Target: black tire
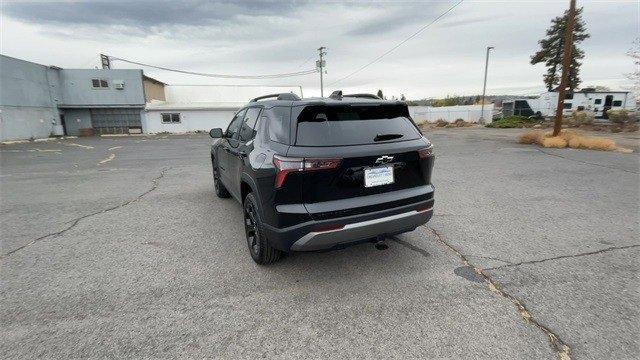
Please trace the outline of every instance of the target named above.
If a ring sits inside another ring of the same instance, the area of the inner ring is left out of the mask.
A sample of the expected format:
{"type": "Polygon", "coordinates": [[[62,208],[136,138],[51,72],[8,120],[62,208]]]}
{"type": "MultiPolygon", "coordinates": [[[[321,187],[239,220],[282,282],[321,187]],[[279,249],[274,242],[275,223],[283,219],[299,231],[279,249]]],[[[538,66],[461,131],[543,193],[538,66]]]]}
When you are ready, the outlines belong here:
{"type": "Polygon", "coordinates": [[[228,198],[231,196],[229,192],[221,181],[220,179],[220,175],[219,170],[216,164],[212,162],[213,171],[214,191],[215,189],[216,196],[220,198],[228,198]]]}
{"type": "Polygon", "coordinates": [[[257,203],[254,194],[250,193],[245,197],[243,216],[245,228],[245,235],[249,252],[252,258],[257,264],[264,265],[274,263],[282,257],[283,252],[270,246],[268,240],[264,234],[262,222],[258,209],[257,203]]]}

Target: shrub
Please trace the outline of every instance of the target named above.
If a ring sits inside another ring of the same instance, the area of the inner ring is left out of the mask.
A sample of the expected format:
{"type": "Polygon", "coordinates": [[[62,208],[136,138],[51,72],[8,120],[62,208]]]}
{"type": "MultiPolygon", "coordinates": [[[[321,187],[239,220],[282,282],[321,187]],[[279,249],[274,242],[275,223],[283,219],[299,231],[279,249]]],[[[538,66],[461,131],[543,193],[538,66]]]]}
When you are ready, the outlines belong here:
{"type": "Polygon", "coordinates": [[[522,144],[536,144],[541,143],[541,138],[542,138],[544,134],[540,131],[529,131],[519,136],[518,142],[522,144]]]}
{"type": "Polygon", "coordinates": [[[625,127],[625,131],[630,132],[635,132],[639,130],[639,128],[638,124],[634,123],[630,124],[625,127]]]}
{"type": "Polygon", "coordinates": [[[592,125],[594,121],[595,117],[594,117],[593,113],[585,111],[574,111],[571,115],[568,125],[572,125],[578,127],[584,125],[592,125]]]}
{"type": "Polygon", "coordinates": [[[494,121],[486,126],[492,128],[520,128],[525,127],[529,125],[532,125],[539,122],[538,120],[531,118],[532,119],[522,116],[509,116],[511,117],[506,117],[502,119],[494,121]]]}
{"type": "Polygon", "coordinates": [[[518,141],[522,144],[536,144],[548,148],[563,148],[568,147],[576,149],[600,150],[607,151],[618,150],[613,140],[604,138],[584,136],[567,130],[562,130],[559,135],[560,136],[553,137],[551,132],[544,133],[541,131],[530,131],[520,135],[518,141]]]}
{"type": "Polygon", "coordinates": [[[576,149],[602,150],[610,151],[616,149],[615,142],[611,139],[592,137],[579,136],[575,136],[570,139],[568,143],[569,147],[576,149]]]}
{"type": "Polygon", "coordinates": [[[448,125],[448,122],[442,119],[438,119],[435,123],[436,127],[444,127],[448,125]]]}
{"type": "Polygon", "coordinates": [[[629,114],[626,110],[622,109],[624,110],[608,110],[607,113],[609,119],[612,123],[619,124],[623,125],[629,122],[631,118],[629,114]]]}
{"type": "Polygon", "coordinates": [[[567,146],[567,140],[565,139],[561,136],[556,136],[558,137],[544,137],[541,142],[541,146],[548,148],[563,148],[567,146]]]}

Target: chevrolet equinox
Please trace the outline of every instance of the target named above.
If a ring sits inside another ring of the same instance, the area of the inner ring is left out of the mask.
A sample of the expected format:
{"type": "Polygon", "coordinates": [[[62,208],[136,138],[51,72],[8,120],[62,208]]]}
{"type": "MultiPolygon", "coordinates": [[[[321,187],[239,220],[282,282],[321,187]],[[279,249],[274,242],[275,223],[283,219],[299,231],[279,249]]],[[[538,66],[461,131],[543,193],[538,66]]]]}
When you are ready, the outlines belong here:
{"type": "Polygon", "coordinates": [[[225,131],[219,128],[210,130],[210,136],[215,140],[210,148],[215,192],[221,198],[233,197],[243,205],[245,235],[251,257],[259,264],[269,264],[279,259],[284,253],[292,251],[311,251],[339,248],[356,243],[410,231],[427,222],[433,216],[434,188],[431,183],[431,174],[434,162],[433,148],[410,117],[407,106],[404,102],[383,100],[368,94],[343,95],[337,90],[328,98],[314,98],[302,99],[291,93],[268,95],[254,99],[236,114],[225,131]]]}

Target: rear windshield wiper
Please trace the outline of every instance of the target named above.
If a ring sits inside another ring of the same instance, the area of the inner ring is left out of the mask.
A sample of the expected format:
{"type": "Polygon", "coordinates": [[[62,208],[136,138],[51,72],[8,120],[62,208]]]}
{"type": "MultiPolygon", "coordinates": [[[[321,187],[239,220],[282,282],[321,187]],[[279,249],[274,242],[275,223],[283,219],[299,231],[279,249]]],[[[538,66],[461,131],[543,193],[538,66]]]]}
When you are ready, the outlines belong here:
{"type": "Polygon", "coordinates": [[[377,134],[373,140],[376,142],[381,141],[391,140],[396,139],[403,137],[403,135],[401,134],[377,134]]]}

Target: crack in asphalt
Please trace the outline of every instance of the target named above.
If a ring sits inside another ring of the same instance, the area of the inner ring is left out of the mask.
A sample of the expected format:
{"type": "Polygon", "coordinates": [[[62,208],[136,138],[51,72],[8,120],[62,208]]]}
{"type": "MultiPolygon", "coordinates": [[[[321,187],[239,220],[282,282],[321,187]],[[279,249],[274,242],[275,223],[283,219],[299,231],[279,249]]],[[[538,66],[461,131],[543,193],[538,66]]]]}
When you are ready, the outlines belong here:
{"type": "Polygon", "coordinates": [[[552,156],[579,163],[583,164],[596,166],[611,169],[625,172],[635,174],[640,174],[640,172],[637,172],[621,168],[594,163],[580,160],[571,158],[561,155],[545,151],[539,148],[535,149],[542,153],[547,155],[552,156]]]}
{"type": "MultiPolygon", "coordinates": [[[[515,265],[514,263],[509,261],[494,257],[488,256],[477,255],[473,255],[465,254],[466,257],[488,259],[488,260],[492,260],[500,262],[511,265],[515,265]]],[[[504,265],[502,266],[506,266],[508,265],[504,265]]],[[[483,270],[487,270],[489,269],[485,269],[483,270]]]]}
{"type": "MultiPolygon", "coordinates": [[[[444,246],[459,257],[463,264],[473,269],[475,273],[483,279],[489,290],[505,299],[509,300],[516,308],[526,324],[531,324],[535,326],[547,336],[551,346],[557,354],[560,360],[571,360],[571,348],[563,341],[554,332],[534,318],[525,306],[521,300],[505,291],[499,283],[491,278],[483,269],[477,267],[470,262],[467,257],[443,239],[443,236],[434,229],[426,225],[422,225],[427,229],[434,234],[435,238],[444,246]]],[[[416,248],[422,250],[417,252],[424,256],[425,251],[413,245],[407,247],[414,250],[416,248]]],[[[403,245],[404,241],[400,241],[393,239],[403,245]]]]}
{"type": "Polygon", "coordinates": [[[129,205],[140,200],[145,196],[157,189],[159,182],[165,175],[167,171],[171,169],[171,167],[161,169],[159,176],[153,179],[152,180],[152,185],[148,190],[131,199],[120,204],[88,214],[79,217],[64,223],[70,223],[70,225],[61,230],[47,234],[32,240],[31,241],[0,256],[0,259],[3,259],[42,240],[52,237],[56,237],[62,235],[76,226],[81,221],[87,218],[112,211],[129,205]]]}
{"type": "Polygon", "coordinates": [[[497,267],[484,268],[483,270],[487,271],[519,266],[524,265],[535,264],[562,259],[571,258],[575,258],[600,254],[616,250],[620,250],[638,247],[640,247],[640,244],[636,244],[632,245],[615,247],[610,247],[594,251],[575,254],[569,255],[563,255],[542,259],[536,260],[524,261],[516,263],[512,263],[505,265],[495,266],[497,267]]]}

